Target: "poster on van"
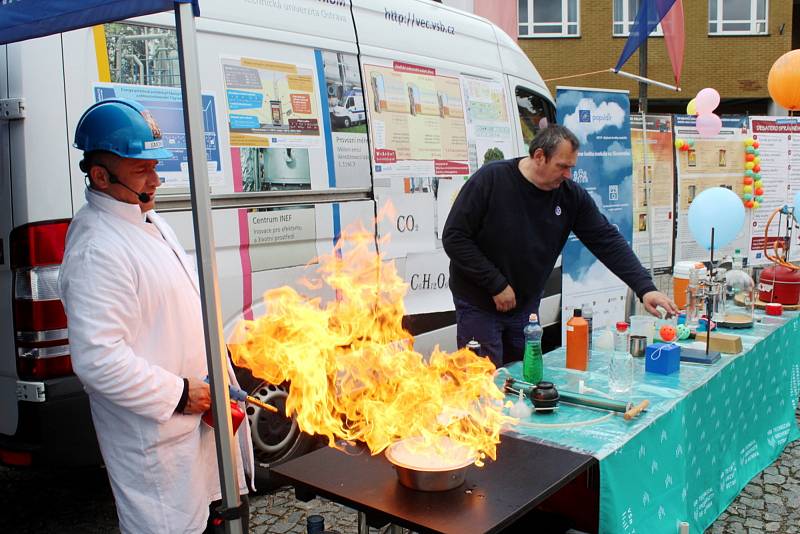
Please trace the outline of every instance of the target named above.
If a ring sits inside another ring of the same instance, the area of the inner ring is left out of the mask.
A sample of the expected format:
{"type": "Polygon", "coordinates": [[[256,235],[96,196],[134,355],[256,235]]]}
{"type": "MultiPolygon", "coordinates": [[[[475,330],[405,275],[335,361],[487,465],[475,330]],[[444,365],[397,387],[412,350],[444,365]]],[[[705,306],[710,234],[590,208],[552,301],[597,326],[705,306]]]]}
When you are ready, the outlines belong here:
{"type": "Polygon", "coordinates": [[[271,60],[242,57],[236,58],[222,57],[222,67],[231,147],[257,146],[264,147],[271,146],[301,148],[319,145],[320,121],[319,97],[313,68],[271,60]]]}
{"type": "Polygon", "coordinates": [[[315,210],[313,206],[294,208],[266,208],[250,210],[247,214],[247,225],[249,241],[248,249],[250,261],[251,271],[256,272],[288,267],[305,265],[317,256],[316,239],[317,239],[315,210]]]}
{"type": "MultiPolygon", "coordinates": [[[[688,213],[690,205],[701,192],[712,187],[724,187],[730,189],[740,196],[744,193],[742,179],[744,171],[745,146],[743,142],[748,132],[747,116],[727,116],[722,118],[722,128],[716,136],[701,138],[696,130],[696,117],[687,115],[674,115],[674,137],[686,141],[688,150],[675,151],[675,157],[677,172],[677,240],[675,246],[675,261],[704,261],[708,259],[708,251],[694,240],[688,228],[688,213]]],[[[715,257],[731,256],[737,248],[743,251],[748,249],[750,230],[749,224],[744,224],[737,238],[731,243],[715,250],[715,257]]],[[[749,214],[745,221],[749,222],[749,214]]]]}
{"type": "MultiPolygon", "coordinates": [[[[96,83],[92,85],[95,102],[113,98],[127,98],[139,102],[150,112],[160,128],[164,147],[174,155],[172,159],[159,161],[157,170],[162,181],[162,188],[159,194],[169,194],[171,188],[173,193],[183,193],[189,184],[188,161],[184,123],[182,97],[180,88],[109,83],[96,83]]],[[[223,179],[219,143],[214,94],[203,92],[202,97],[203,115],[209,178],[209,183],[213,186],[221,184],[223,179]]]]}
{"type": "Polygon", "coordinates": [[[316,50],[315,54],[318,70],[324,73],[321,89],[327,97],[322,99],[323,116],[329,119],[324,123],[326,151],[329,168],[329,187],[368,187],[370,179],[369,151],[367,136],[366,113],[359,66],[356,55],[339,52],[316,50]]]}
{"type": "Polygon", "coordinates": [[[462,75],[461,81],[465,104],[467,131],[469,150],[470,173],[474,172],[488,162],[512,157],[515,153],[505,91],[502,84],[498,81],[482,79],[462,75]]]}
{"type": "Polygon", "coordinates": [[[459,77],[433,68],[398,61],[364,58],[363,63],[365,87],[367,91],[366,106],[369,114],[374,172],[376,176],[447,176],[469,174],[467,135],[459,77]]]}

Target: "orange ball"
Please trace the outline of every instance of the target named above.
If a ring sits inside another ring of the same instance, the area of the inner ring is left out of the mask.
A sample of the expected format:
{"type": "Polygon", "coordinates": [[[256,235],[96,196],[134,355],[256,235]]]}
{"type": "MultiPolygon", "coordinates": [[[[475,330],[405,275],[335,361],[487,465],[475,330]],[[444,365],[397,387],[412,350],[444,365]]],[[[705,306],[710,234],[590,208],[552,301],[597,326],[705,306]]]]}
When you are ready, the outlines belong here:
{"type": "Polygon", "coordinates": [[[790,110],[796,110],[800,109],[800,50],[792,50],[778,58],[772,66],[769,73],[768,80],[768,90],[771,97],[781,106],[790,110]]]}
{"type": "Polygon", "coordinates": [[[763,188],[756,188],[754,192],[755,195],[757,196],[761,196],[765,193],[764,192],[763,188]]]}
{"type": "Polygon", "coordinates": [[[752,170],[753,170],[754,173],[759,173],[761,169],[760,165],[755,165],[752,170]]]}
{"type": "Polygon", "coordinates": [[[663,324],[659,331],[659,335],[661,339],[666,342],[670,342],[676,339],[677,333],[676,328],[668,324],[663,324]]]}
{"type": "Polygon", "coordinates": [[[753,202],[752,200],[748,200],[744,202],[744,204],[746,208],[753,208],[754,203],[753,202]]]}
{"type": "Polygon", "coordinates": [[[744,176],[743,183],[746,185],[752,185],[753,183],[753,178],[748,176],[746,176],[745,178],[744,176]]]}
{"type": "Polygon", "coordinates": [[[753,161],[755,157],[754,154],[746,154],[745,158],[747,162],[748,161],[753,161]]]}
{"type": "Polygon", "coordinates": [[[759,147],[760,146],[758,141],[754,141],[752,146],[753,146],[754,149],[758,149],[759,147]]]}

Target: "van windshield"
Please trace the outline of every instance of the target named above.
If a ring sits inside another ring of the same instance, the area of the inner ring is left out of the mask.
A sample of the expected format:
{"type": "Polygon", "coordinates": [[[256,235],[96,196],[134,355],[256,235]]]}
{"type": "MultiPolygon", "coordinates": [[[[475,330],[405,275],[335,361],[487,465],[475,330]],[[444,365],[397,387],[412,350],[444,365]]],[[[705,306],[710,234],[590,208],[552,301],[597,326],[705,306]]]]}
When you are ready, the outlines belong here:
{"type": "Polygon", "coordinates": [[[520,120],[521,132],[525,145],[528,146],[538,132],[549,123],[555,123],[555,118],[554,107],[547,99],[531,90],[521,86],[517,86],[515,90],[517,106],[520,120]]]}

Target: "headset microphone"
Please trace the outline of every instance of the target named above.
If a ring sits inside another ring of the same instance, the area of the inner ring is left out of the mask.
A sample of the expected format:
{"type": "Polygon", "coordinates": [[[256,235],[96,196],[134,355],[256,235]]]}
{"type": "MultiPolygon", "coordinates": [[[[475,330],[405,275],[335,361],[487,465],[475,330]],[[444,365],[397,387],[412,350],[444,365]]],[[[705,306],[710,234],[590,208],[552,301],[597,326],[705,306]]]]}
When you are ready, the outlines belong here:
{"type": "Polygon", "coordinates": [[[149,203],[151,199],[151,195],[147,193],[143,192],[138,192],[136,191],[119,180],[118,177],[106,169],[108,173],[109,177],[109,182],[118,184],[135,194],[136,194],[139,201],[144,204],[149,203]]]}
{"type": "Polygon", "coordinates": [[[138,192],[134,190],[125,184],[116,179],[111,181],[120,185],[137,195],[139,202],[144,204],[150,202],[151,197],[148,193],[142,192],[138,192]]]}

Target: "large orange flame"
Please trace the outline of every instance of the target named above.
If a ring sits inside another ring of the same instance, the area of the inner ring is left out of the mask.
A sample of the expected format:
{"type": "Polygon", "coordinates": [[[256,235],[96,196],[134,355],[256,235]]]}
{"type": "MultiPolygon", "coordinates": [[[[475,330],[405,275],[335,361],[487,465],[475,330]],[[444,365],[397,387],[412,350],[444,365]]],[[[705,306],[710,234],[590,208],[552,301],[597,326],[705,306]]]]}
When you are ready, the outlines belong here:
{"type": "Polygon", "coordinates": [[[318,258],[320,280],[310,283],[318,287],[323,282],[336,291],[337,299],[330,302],[306,298],[290,287],[283,287],[266,292],[267,314],[254,321],[244,321],[236,338],[240,343],[231,346],[234,364],[249,368],[254,375],[270,383],[291,382],[286,405],[287,414],[295,413],[300,428],[307,433],[325,435],[333,447],[337,439],[365,442],[374,455],[394,442],[407,438],[421,438],[424,443],[434,445],[444,436],[475,451],[478,464],[483,455],[495,459],[501,426],[514,421],[502,412],[503,394],[493,381],[495,368],[491,362],[465,349],[452,353],[435,350],[428,360],[413,350],[413,337],[402,328],[403,300],[407,287],[396,271],[393,262],[384,262],[374,250],[374,235],[362,229],[345,234],[331,255],[318,258]]]}

